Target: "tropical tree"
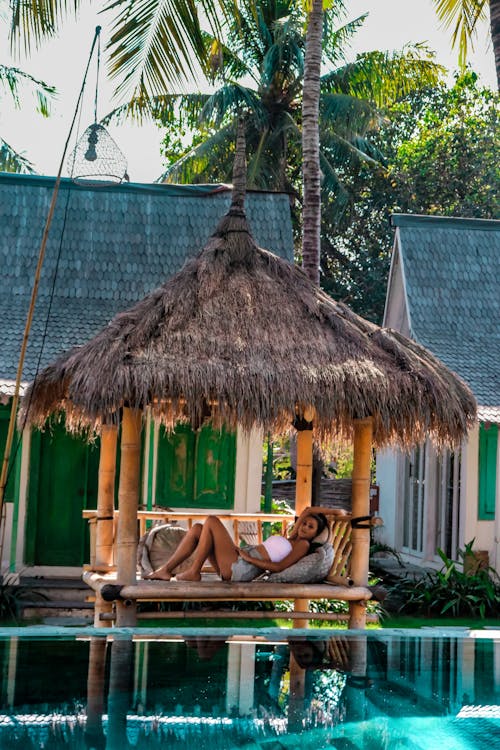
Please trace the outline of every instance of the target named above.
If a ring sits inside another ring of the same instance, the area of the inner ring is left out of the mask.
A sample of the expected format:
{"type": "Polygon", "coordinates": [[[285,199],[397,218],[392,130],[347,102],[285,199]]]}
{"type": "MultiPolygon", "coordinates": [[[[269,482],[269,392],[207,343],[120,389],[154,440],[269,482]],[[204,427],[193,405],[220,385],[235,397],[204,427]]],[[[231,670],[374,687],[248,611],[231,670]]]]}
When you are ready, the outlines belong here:
{"type": "Polygon", "coordinates": [[[500,89],[500,0],[434,0],[438,17],[447,28],[453,27],[452,46],[458,45],[459,53],[459,65],[463,72],[466,63],[469,44],[472,48],[477,25],[481,21],[486,20],[489,8],[491,36],[495,59],[498,88],[500,89]]]}
{"type": "MultiPolygon", "coordinates": [[[[152,115],[166,128],[165,151],[169,165],[163,179],[176,182],[230,181],[234,154],[234,131],[236,118],[241,111],[247,112],[248,183],[250,187],[290,191],[301,200],[301,144],[302,122],[301,107],[304,76],[304,26],[307,15],[291,0],[261,0],[256,7],[250,0],[241,0],[234,20],[224,28],[224,44],[207,34],[206,42],[211,51],[211,73],[215,86],[214,94],[166,95],[149,100],[136,99],[112,113],[115,117],[152,115]]],[[[360,55],[353,63],[341,64],[347,43],[362,23],[364,16],[343,25],[338,17],[338,8],[327,17],[323,37],[323,59],[325,71],[321,79],[321,97],[320,101],[322,196],[331,222],[347,202],[347,194],[337,174],[351,162],[379,158],[380,154],[365,137],[367,130],[375,126],[379,118],[376,107],[393,102],[404,94],[436,81],[440,71],[427,51],[421,48],[410,48],[398,53],[373,52],[360,55]]]]}
{"type": "Polygon", "coordinates": [[[358,313],[378,323],[382,321],[393,234],[387,218],[393,212],[480,218],[497,218],[500,208],[498,153],[500,149],[500,130],[498,126],[499,94],[479,86],[475,73],[466,71],[451,88],[442,83],[423,91],[415,92],[385,111],[386,116],[381,126],[372,136],[376,146],[385,155],[384,168],[364,162],[343,175],[344,184],[349,188],[350,200],[339,223],[329,226],[325,215],[322,226],[322,287],[336,298],[343,300],[358,313]]]}

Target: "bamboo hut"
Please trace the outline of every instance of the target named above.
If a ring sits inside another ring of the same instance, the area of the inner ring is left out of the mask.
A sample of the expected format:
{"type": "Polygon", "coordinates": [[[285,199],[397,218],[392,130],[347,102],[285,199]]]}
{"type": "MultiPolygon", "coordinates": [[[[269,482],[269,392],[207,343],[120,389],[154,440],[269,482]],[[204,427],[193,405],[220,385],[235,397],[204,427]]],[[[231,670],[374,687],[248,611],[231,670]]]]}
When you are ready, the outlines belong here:
{"type": "MultiPolygon", "coordinates": [[[[313,439],[324,440],[336,434],[354,438],[352,516],[368,517],[371,447],[395,444],[407,447],[429,437],[438,445],[459,443],[475,417],[475,400],[466,385],[423,348],[399,334],[367,322],[313,284],[300,269],[255,245],[244,212],[245,175],[244,139],[238,138],[232,205],[199,255],[168,281],[130,309],[118,315],[89,342],[66,353],[40,373],[25,396],[22,417],[29,424],[41,426],[50,414],[64,414],[67,429],[101,432],[97,538],[102,550],[110,549],[110,514],[112,510],[117,429],[121,424],[117,579],[128,586],[136,584],[137,511],[139,487],[139,440],[142,416],[146,407],[169,428],[184,420],[197,427],[209,418],[214,426],[258,427],[276,434],[295,428],[298,432],[297,511],[310,504],[312,451],[313,439]]],[[[369,533],[367,528],[353,528],[351,573],[356,585],[367,585],[369,533]]],[[[351,603],[351,626],[364,626],[363,609],[351,603]]],[[[119,616],[118,624],[134,624],[133,613],[119,616]]]]}

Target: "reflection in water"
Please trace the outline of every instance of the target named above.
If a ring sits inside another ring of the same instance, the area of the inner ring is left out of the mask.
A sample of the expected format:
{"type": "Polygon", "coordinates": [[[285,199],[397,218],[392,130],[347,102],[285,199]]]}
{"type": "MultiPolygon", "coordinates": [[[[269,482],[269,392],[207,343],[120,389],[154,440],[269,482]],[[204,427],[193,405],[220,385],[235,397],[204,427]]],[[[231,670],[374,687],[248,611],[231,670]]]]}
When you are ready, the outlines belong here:
{"type": "Polygon", "coordinates": [[[114,750],[170,748],[269,750],[336,748],[340,750],[437,750],[491,750],[500,740],[500,641],[492,638],[408,636],[381,630],[373,634],[341,633],[327,638],[314,634],[269,642],[261,636],[194,636],[171,639],[148,638],[141,635],[101,634],[82,640],[45,639],[41,642],[22,638],[0,640],[3,675],[0,723],[0,750],[84,750],[114,750]]]}

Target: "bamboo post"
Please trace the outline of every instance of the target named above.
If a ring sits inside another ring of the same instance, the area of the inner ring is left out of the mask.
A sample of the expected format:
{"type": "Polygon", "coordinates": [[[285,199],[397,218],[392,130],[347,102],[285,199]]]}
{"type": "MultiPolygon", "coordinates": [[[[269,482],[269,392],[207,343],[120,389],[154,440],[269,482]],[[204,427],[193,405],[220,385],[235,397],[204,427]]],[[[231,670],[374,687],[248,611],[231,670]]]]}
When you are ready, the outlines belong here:
{"type": "Polygon", "coordinates": [[[96,592],[95,596],[94,605],[94,628],[101,628],[110,627],[110,621],[108,620],[101,619],[101,615],[111,615],[113,607],[111,602],[108,602],[103,599],[100,593],[96,592]]]}
{"type": "Polygon", "coordinates": [[[118,429],[117,425],[103,425],[101,435],[101,445],[98,480],[97,519],[95,558],[95,569],[105,569],[113,564],[113,556],[114,530],[113,526],[114,516],[114,495],[116,464],[116,454],[118,429]]]}
{"type": "MultiPolygon", "coordinates": [[[[353,469],[352,478],[352,518],[368,516],[370,512],[370,476],[373,421],[371,417],[354,421],[353,469]]],[[[370,532],[369,528],[359,528],[353,527],[351,531],[352,552],[351,557],[351,577],[355,586],[368,586],[370,532]]],[[[366,624],[366,604],[362,602],[351,602],[350,607],[350,614],[349,627],[355,629],[364,629],[366,624]]]]}
{"type": "Polygon", "coordinates": [[[297,456],[296,479],[295,508],[296,515],[299,515],[307,507],[311,505],[312,487],[312,462],[313,450],[312,429],[305,429],[297,432],[297,456]]]}
{"type": "Polygon", "coordinates": [[[289,689],[288,724],[288,733],[300,732],[303,727],[305,690],[306,670],[298,664],[292,652],[290,652],[289,669],[290,680],[289,689]]]}
{"type": "Polygon", "coordinates": [[[366,708],[367,704],[366,693],[366,689],[368,685],[367,676],[367,637],[364,635],[349,638],[349,676],[344,690],[346,714],[346,721],[351,722],[363,722],[366,718],[366,708]]]}
{"type": "Polygon", "coordinates": [[[109,682],[107,740],[106,750],[123,750],[129,746],[127,738],[127,713],[132,703],[132,681],[134,654],[134,645],[131,637],[115,637],[111,647],[110,671],[109,682]]]}
{"type": "Polygon", "coordinates": [[[107,642],[105,637],[91,637],[89,645],[89,655],[87,689],[87,696],[85,737],[88,747],[104,747],[105,739],[102,723],[102,718],[104,711],[104,699],[105,669],[107,642]]]}
{"type": "MultiPolygon", "coordinates": [[[[313,461],[313,443],[312,420],[314,413],[313,408],[307,408],[304,412],[303,419],[296,421],[297,437],[296,491],[295,496],[295,514],[299,516],[301,512],[312,504],[312,483],[313,461]]],[[[294,612],[308,612],[309,608],[309,599],[296,599],[294,603],[294,612]]],[[[293,628],[306,628],[308,625],[308,619],[298,619],[294,621],[293,628]]]]}
{"type": "MultiPolygon", "coordinates": [[[[123,407],[121,445],[121,460],[118,499],[119,513],[117,532],[117,580],[120,584],[131,585],[136,583],[137,571],[137,564],[136,560],[138,540],[137,517],[139,496],[140,460],[140,442],[142,415],[141,410],[123,407]]],[[[135,626],[137,621],[137,611],[135,603],[128,603],[117,602],[117,626],[135,626]]]]}

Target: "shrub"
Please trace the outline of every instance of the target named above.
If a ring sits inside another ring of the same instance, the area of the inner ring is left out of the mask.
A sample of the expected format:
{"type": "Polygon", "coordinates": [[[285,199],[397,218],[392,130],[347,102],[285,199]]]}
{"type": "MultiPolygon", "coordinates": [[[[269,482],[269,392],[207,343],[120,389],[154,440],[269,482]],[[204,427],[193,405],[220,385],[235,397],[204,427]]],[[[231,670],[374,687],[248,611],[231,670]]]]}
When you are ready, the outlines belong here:
{"type": "Polygon", "coordinates": [[[469,616],[482,618],[500,616],[500,578],[492,567],[477,568],[469,572],[464,570],[464,561],[473,555],[472,547],[474,540],[467,544],[464,550],[459,550],[457,562],[449,559],[442,550],[437,550],[444,566],[438,571],[426,571],[420,579],[406,579],[394,585],[393,592],[403,600],[399,612],[429,615],[469,616]]]}

